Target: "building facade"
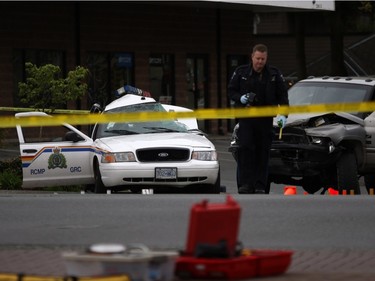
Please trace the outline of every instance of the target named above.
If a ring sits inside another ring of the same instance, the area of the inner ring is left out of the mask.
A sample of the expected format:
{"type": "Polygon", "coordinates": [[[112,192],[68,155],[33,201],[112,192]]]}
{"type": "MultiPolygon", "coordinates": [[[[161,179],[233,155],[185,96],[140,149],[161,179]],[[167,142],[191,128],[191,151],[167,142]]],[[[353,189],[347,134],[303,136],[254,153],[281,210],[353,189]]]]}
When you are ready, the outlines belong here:
{"type": "MultiPolygon", "coordinates": [[[[294,73],[297,67],[296,55],[296,39],[293,14],[297,11],[284,10],[258,11],[252,5],[226,4],[211,2],[84,2],[47,2],[0,2],[0,107],[26,107],[20,103],[18,95],[18,83],[25,80],[25,62],[31,62],[38,65],[50,63],[60,66],[65,74],[79,65],[89,68],[90,74],[88,78],[89,91],[83,99],[67,105],[69,109],[89,109],[93,103],[98,102],[104,105],[114,99],[114,91],[127,84],[149,91],[156,100],[196,109],[205,108],[221,108],[230,106],[226,91],[228,81],[234,69],[239,65],[248,62],[252,46],[257,43],[263,43],[269,46],[269,62],[281,69],[285,76],[294,73]]],[[[306,33],[305,42],[306,62],[312,61],[330,52],[330,37],[325,22],[331,12],[322,12],[315,22],[310,22],[311,32],[306,33]]],[[[232,120],[200,121],[203,130],[209,133],[226,133],[232,129],[232,120]]],[[[345,37],[345,45],[351,44],[360,40],[367,35],[363,34],[354,34],[345,37]]]]}

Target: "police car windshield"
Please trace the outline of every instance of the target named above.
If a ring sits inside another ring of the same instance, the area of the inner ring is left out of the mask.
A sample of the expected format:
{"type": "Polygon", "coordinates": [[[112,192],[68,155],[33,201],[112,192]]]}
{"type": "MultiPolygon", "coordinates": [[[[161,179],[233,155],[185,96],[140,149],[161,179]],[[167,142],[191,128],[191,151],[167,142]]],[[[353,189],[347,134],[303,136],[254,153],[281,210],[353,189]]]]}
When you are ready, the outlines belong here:
{"type": "MultiPolygon", "coordinates": [[[[165,120],[163,121],[135,122],[111,122],[98,125],[98,128],[96,134],[96,138],[101,138],[122,135],[143,134],[158,133],[181,132],[186,132],[188,131],[187,127],[183,124],[172,120],[165,120]]],[[[117,113],[140,112],[166,112],[163,106],[159,103],[143,103],[141,104],[135,104],[121,107],[109,110],[104,113],[105,114],[117,113]]]]}
{"type": "Polygon", "coordinates": [[[137,112],[164,112],[166,111],[163,106],[159,103],[155,102],[152,102],[148,103],[141,103],[128,105],[115,108],[112,109],[104,112],[105,113],[118,113],[137,112]]]}
{"type": "Polygon", "coordinates": [[[325,104],[340,103],[351,103],[367,101],[371,98],[371,86],[358,84],[341,83],[313,82],[299,82],[289,89],[288,94],[290,106],[291,105],[325,104]]]}

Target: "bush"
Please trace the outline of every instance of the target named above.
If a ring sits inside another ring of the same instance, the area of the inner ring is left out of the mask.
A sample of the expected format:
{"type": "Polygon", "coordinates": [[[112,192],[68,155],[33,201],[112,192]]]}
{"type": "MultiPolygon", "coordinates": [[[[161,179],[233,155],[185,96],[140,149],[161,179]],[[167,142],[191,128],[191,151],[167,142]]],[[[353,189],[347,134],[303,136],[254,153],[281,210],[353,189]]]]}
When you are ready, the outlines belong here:
{"type": "Polygon", "coordinates": [[[19,157],[18,157],[8,161],[0,162],[0,185],[1,189],[21,189],[22,187],[22,170],[21,161],[19,157]]]}
{"type": "Polygon", "coordinates": [[[0,173],[0,183],[1,189],[5,189],[12,190],[21,189],[22,187],[22,177],[20,177],[20,175],[13,170],[9,169],[6,170],[0,173]]]}

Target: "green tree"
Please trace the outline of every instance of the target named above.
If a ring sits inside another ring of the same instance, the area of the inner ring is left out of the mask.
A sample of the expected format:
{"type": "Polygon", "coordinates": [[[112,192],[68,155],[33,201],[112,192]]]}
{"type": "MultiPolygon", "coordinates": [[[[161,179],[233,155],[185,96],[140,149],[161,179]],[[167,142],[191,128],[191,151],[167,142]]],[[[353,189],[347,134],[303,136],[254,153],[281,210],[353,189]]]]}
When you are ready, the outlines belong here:
{"type": "Polygon", "coordinates": [[[64,107],[68,101],[76,100],[82,97],[87,91],[87,85],[85,81],[88,74],[88,69],[87,69],[78,65],[75,70],[69,71],[66,78],[62,78],[60,67],[50,64],[38,67],[29,62],[25,63],[27,77],[25,82],[19,82],[19,93],[21,102],[31,107],[44,111],[47,109],[53,111],[60,107],[64,107]]]}

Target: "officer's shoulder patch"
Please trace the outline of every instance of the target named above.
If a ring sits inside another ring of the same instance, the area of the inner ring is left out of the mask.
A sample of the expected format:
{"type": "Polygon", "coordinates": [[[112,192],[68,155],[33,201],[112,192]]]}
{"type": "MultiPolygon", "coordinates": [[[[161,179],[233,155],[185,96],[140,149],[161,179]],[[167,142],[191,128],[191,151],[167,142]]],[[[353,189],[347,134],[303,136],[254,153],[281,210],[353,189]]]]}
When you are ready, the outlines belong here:
{"type": "Polygon", "coordinates": [[[276,77],[277,75],[282,81],[286,81],[285,80],[281,72],[278,68],[274,66],[270,66],[269,68],[272,76],[276,77]]]}

